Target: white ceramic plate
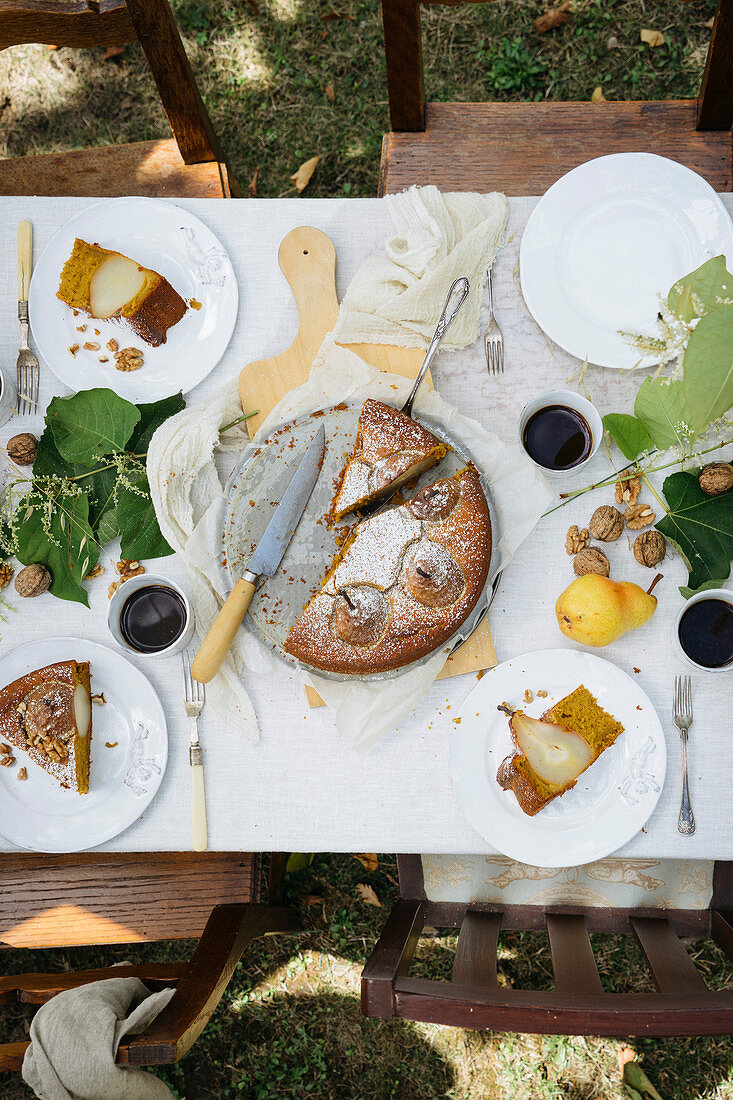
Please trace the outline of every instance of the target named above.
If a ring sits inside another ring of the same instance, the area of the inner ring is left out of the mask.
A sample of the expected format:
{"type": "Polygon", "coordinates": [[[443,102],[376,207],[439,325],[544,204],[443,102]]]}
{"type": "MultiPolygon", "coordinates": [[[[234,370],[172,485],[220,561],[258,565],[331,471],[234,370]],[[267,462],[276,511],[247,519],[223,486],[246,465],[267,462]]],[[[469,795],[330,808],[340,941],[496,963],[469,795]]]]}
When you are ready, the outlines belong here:
{"type": "Polygon", "coordinates": [[[167,729],[162,705],[148,680],[125,657],[97,643],[81,639],[60,637],[25,643],[0,658],[0,687],[31,671],[62,660],[90,660],[93,693],[103,692],[107,701],[103,706],[93,705],[90,788],[85,796],[63,788],[20,750],[15,750],[17,766],[0,769],[0,835],[21,847],[44,852],[73,852],[100,845],[132,825],[148,806],[160,786],[167,762],[167,729]],[[27,766],[28,779],[21,783],[16,778],[19,767],[27,766]]]}
{"type": "Polygon", "coordinates": [[[654,809],[662,789],[666,770],[666,744],[661,723],[648,697],[626,673],[596,655],[570,650],[551,650],[527,654],[505,662],[486,674],[467,698],[451,738],[451,775],[457,799],[470,824],[495,848],[518,861],[537,866],[575,866],[603,858],[629,841],[642,827],[654,809]],[[513,747],[507,716],[496,708],[504,700],[536,718],[581,684],[586,685],[602,707],[624,725],[624,732],[579,779],[576,786],[531,817],[522,812],[512,791],[503,791],[496,780],[497,769],[513,747]],[[522,703],[526,688],[536,695],[533,704],[522,703]],[[547,698],[537,698],[538,689],[548,691],[547,698]]]}
{"type": "Polygon", "coordinates": [[[132,402],[151,402],[179,391],[188,392],[209,374],[224,353],[234,328],[238,307],[238,288],[230,258],[216,237],[197,217],[172,203],[145,197],[127,197],[103,201],[87,208],[69,220],[54,235],[36,263],[30,287],[29,304],[31,330],[40,354],[53,373],[72,390],[106,386],[132,402]],[[56,297],[61,271],[70,254],[76,237],[119,251],[163,275],[188,303],[194,298],[202,308],[189,308],[181,321],[168,331],[166,342],[155,349],[143,341],[124,322],[102,321],[73,315],[73,311],[56,297]],[[135,372],[119,372],[105,344],[112,336],[121,347],[136,346],[144,352],[144,366],[135,372]],[[83,350],[84,341],[100,342],[100,351],[83,350]],[[78,342],[81,349],[72,357],[67,348],[78,342]],[[77,332],[77,325],[87,324],[86,333],[77,332]],[[98,362],[101,355],[109,355],[108,363],[98,362]]]}
{"type": "Polygon", "coordinates": [[[702,177],[681,164],[648,152],[606,155],[578,166],[551,186],[532,212],[523,235],[520,251],[521,288],[528,308],[538,324],[552,340],[573,355],[599,365],[625,369],[658,363],[655,354],[644,355],[618,332],[658,335],[655,323],[659,307],[659,295],[665,296],[676,280],[721,252],[733,261],[733,224],[718,195],[702,177]]]}

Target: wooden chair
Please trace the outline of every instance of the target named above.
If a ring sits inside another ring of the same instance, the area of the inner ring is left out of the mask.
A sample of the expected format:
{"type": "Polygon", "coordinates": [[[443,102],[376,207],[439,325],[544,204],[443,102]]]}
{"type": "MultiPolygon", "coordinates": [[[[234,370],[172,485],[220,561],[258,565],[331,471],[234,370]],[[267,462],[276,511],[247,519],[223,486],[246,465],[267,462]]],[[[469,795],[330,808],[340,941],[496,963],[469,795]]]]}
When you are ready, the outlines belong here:
{"type": "Polygon", "coordinates": [[[115,46],[139,40],[153,76],[175,138],[57,154],[48,154],[0,161],[0,195],[156,196],[163,197],[241,197],[241,192],[227,164],[199,92],[174,19],[167,0],[0,0],[0,50],[20,43],[43,42],[72,47],[115,46]]]}
{"type": "Polygon", "coordinates": [[[707,909],[689,910],[631,909],[576,906],[509,905],[502,907],[482,903],[432,902],[426,900],[421,856],[400,856],[398,860],[402,898],[393,909],[362,975],[362,1014],[382,1018],[396,1017],[467,1028],[547,1034],[678,1036],[733,1034],[733,989],[710,991],[679,937],[710,937],[733,959],[733,863],[717,863],[714,869],[712,899],[707,909]],[[500,930],[546,930],[556,979],[554,991],[499,987],[497,980],[497,947],[500,930]],[[588,932],[620,932],[636,936],[658,992],[615,993],[604,990],[588,932]],[[410,964],[424,925],[460,928],[450,982],[409,977],[410,964]]]}
{"type": "Polygon", "coordinates": [[[563,174],[584,161],[613,152],[645,151],[667,156],[699,172],[717,191],[731,191],[733,158],[730,131],[733,120],[733,0],[719,0],[699,99],[687,100],[588,103],[584,102],[492,103],[425,103],[421,49],[420,3],[457,5],[463,0],[382,0],[391,131],[384,136],[380,170],[379,194],[394,193],[413,184],[433,184],[443,190],[502,191],[509,195],[540,195],[563,174]]]}
{"type": "MultiPolygon", "coordinates": [[[[106,978],[136,976],[154,989],[175,985],[177,990],[168,1005],[143,1034],[125,1039],[118,1050],[117,1062],[149,1065],[175,1062],[189,1050],[210,1019],[248,942],[257,935],[294,930],[294,916],[279,903],[284,862],[278,855],[271,858],[270,904],[260,902],[259,859],[255,855],[222,853],[173,853],[148,855],[0,856],[0,942],[16,947],[35,948],[135,942],[200,937],[189,964],[149,964],[53,974],[29,973],[0,978],[0,1006],[7,1003],[42,1004],[61,991],[106,978]]],[[[20,1070],[28,1042],[0,1043],[0,1071],[20,1070]]]]}

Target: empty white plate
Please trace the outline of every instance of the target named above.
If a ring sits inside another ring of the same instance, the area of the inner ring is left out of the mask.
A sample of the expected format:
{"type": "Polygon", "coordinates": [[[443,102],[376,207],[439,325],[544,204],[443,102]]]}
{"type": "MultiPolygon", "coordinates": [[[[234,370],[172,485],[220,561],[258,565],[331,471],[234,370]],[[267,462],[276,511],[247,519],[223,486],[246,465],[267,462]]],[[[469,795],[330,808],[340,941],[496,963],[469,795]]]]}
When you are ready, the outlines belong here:
{"type": "Polygon", "coordinates": [[[558,180],[539,201],[528,221],[520,246],[521,287],[527,307],[540,327],[554,342],[573,355],[599,365],[626,369],[658,363],[657,354],[641,353],[622,333],[658,335],[656,324],[660,295],[664,298],[675,281],[715,255],[724,254],[733,261],[733,224],[720,198],[702,177],[677,162],[649,153],[611,154],[582,164],[558,180]]]}
{"type": "Polygon", "coordinates": [[[664,783],[666,768],[666,743],[661,724],[652,704],[639,685],[619,668],[594,654],[562,649],[529,653],[507,661],[486,674],[465,701],[451,738],[451,774],[456,797],[468,821],[493,847],[514,859],[535,866],[574,867],[605,857],[627,843],[640,830],[654,810],[664,783]],[[498,767],[514,748],[507,715],[496,708],[504,701],[534,717],[539,716],[583,683],[602,707],[624,725],[624,732],[579,778],[575,786],[531,817],[522,811],[513,792],[502,790],[496,779],[498,767]],[[527,688],[535,694],[532,704],[522,702],[527,688]]]}

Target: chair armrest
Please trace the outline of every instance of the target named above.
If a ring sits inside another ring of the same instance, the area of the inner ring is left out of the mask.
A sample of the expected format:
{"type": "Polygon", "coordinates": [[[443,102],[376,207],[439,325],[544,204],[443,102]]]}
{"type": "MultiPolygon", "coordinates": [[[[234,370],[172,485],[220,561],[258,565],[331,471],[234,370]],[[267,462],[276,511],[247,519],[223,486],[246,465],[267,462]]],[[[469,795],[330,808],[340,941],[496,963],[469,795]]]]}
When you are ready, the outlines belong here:
{"type": "Polygon", "coordinates": [[[12,1071],[16,1072],[21,1069],[26,1049],[31,1044],[27,1041],[13,1042],[4,1044],[0,1044],[0,1072],[12,1071]]]}
{"type": "Polygon", "coordinates": [[[218,905],[212,912],[189,965],[179,983],[171,1001],[143,1034],[125,1039],[118,1049],[117,1062],[144,1065],[172,1063],[187,1053],[208,1022],[224,992],[244,949],[251,939],[267,933],[292,931],[296,927],[294,914],[288,909],[254,904],[218,905]]]}

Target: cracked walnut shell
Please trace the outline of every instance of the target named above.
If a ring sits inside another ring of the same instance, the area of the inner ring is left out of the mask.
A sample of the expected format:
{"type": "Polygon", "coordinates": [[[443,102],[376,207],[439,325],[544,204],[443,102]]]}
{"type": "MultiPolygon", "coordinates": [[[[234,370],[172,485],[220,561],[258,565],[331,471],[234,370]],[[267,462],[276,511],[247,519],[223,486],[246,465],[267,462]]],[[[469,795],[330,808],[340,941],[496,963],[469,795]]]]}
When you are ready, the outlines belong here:
{"type": "Polygon", "coordinates": [[[578,525],[572,525],[567,532],[565,544],[566,554],[573,555],[578,553],[586,548],[590,538],[589,529],[585,528],[579,531],[578,525]]]}
{"type": "Polygon", "coordinates": [[[619,504],[636,505],[641,489],[641,480],[633,469],[628,469],[620,473],[615,485],[615,502],[619,504]]]}
{"type": "Polygon", "coordinates": [[[627,527],[631,530],[637,530],[651,525],[657,517],[648,505],[636,505],[627,508],[624,517],[627,527]]]}
{"type": "Polygon", "coordinates": [[[666,557],[666,542],[663,536],[657,530],[651,530],[638,535],[633,546],[634,558],[641,564],[648,567],[652,567],[658,564],[666,557]]]}
{"type": "Polygon", "coordinates": [[[608,577],[610,573],[610,565],[609,560],[603,551],[595,547],[587,547],[577,554],[573,562],[573,568],[578,577],[591,573],[603,576],[608,577]]]}
{"type": "Polygon", "coordinates": [[[603,505],[596,509],[591,517],[589,524],[590,537],[606,542],[616,541],[622,533],[624,528],[624,518],[616,508],[610,505],[603,505]]]}
{"type": "Polygon", "coordinates": [[[728,491],[733,487],[733,465],[725,462],[710,463],[702,469],[699,475],[699,483],[702,491],[708,495],[719,495],[728,491]]]}

